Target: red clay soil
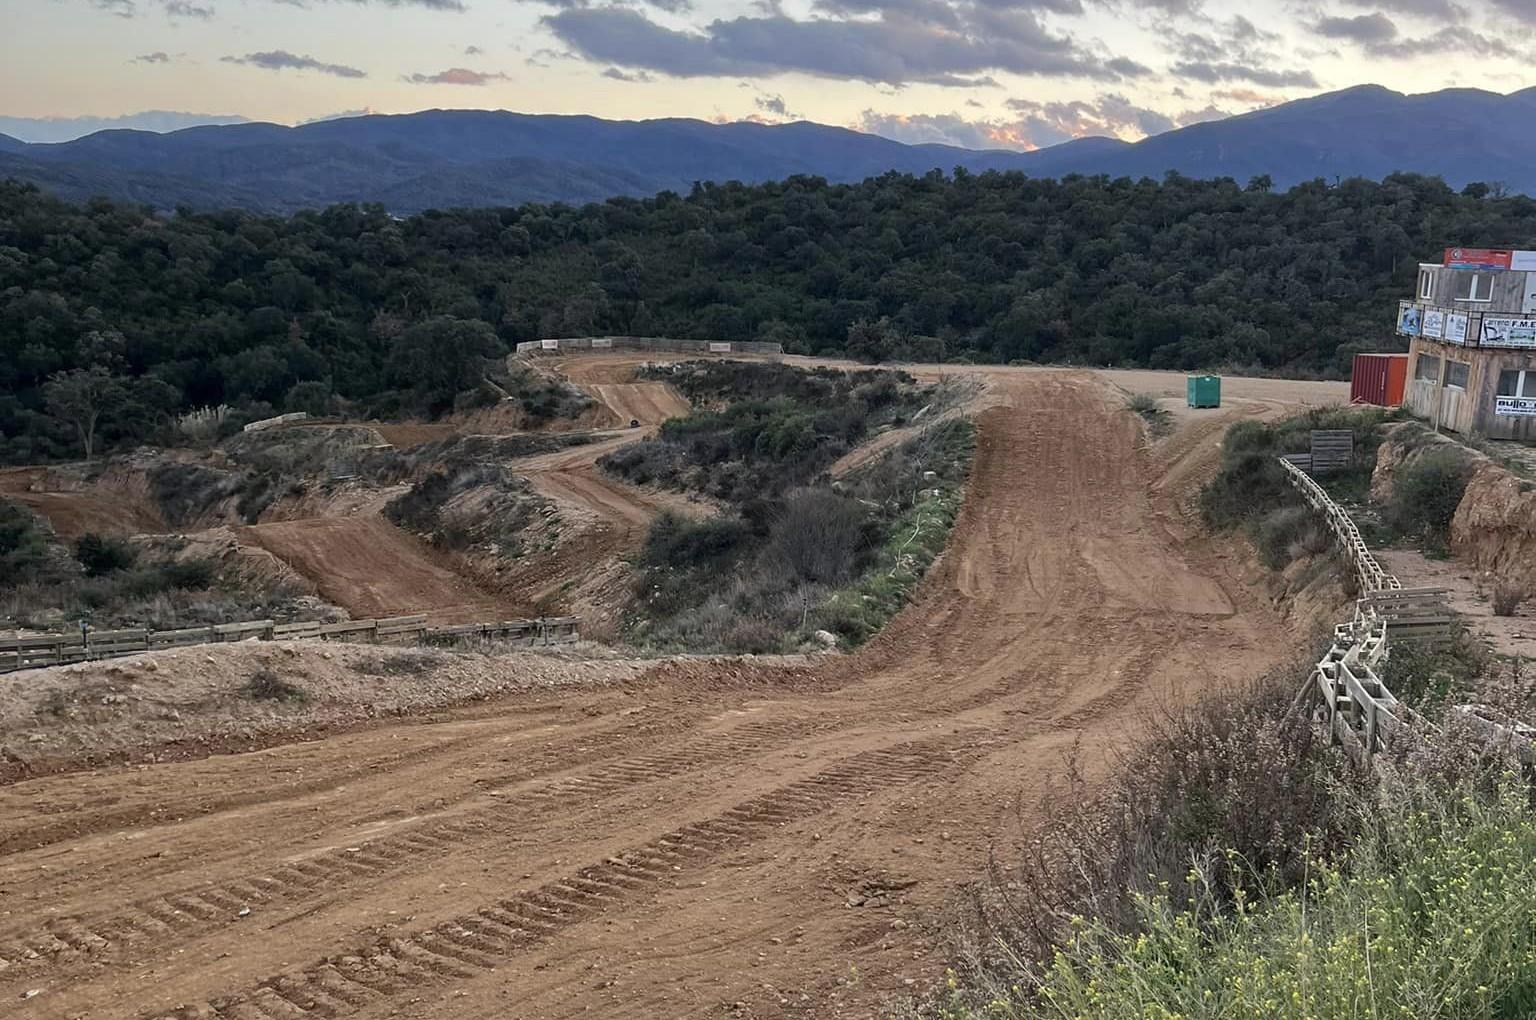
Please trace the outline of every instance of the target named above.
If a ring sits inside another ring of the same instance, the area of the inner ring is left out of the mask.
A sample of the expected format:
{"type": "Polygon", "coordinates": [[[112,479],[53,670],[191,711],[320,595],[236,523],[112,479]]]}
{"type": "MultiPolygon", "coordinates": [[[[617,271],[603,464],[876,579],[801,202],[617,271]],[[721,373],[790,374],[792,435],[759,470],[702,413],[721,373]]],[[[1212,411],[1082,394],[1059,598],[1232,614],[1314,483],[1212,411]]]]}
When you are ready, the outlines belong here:
{"type": "Polygon", "coordinates": [[[518,616],[525,606],[499,601],[442,563],[443,557],[420,540],[374,514],[306,519],[232,528],[239,540],[267,550],[313,583],[323,598],[348,610],[354,618],[378,618],[426,613],[433,622],[448,623],[485,621],[518,616]]]}
{"type": "Polygon", "coordinates": [[[769,660],[667,662],[620,687],[513,698],[251,754],[43,778],[10,786],[3,802],[14,826],[53,833],[42,845],[0,856],[0,997],[13,1017],[424,1018],[870,1017],[889,996],[922,991],[943,974],[931,927],[959,886],[981,874],[993,852],[1007,864],[1036,797],[1062,774],[1073,747],[1091,775],[1102,774],[1111,747],[1155,704],[1209,698],[1285,657],[1291,637],[1267,599],[1241,582],[1241,564],[1193,533],[1180,510],[1220,434],[1213,415],[1186,441],[1146,445],[1121,393],[1087,372],[1000,375],[980,424],[975,468],[952,542],[911,605],[865,650],[808,667],[769,660]]]}

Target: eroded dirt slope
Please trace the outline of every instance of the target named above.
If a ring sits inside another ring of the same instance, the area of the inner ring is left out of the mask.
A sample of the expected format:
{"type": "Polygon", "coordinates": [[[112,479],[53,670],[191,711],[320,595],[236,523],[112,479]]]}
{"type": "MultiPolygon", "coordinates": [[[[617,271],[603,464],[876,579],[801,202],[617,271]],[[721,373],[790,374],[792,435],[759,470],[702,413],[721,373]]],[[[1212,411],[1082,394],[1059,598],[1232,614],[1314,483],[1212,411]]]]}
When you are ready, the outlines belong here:
{"type": "Polygon", "coordinates": [[[1105,767],[1106,749],[1158,701],[1206,698],[1284,657],[1290,636],[1265,600],[1236,581],[1240,569],[1189,530],[1178,509],[1218,431],[1209,424],[1192,441],[1148,449],[1120,393],[1087,372],[1000,375],[982,415],[972,484],[951,545],[908,610],[862,653],[809,666],[765,660],[664,662],[621,686],[520,698],[252,754],[17,783],[5,797],[13,831],[35,824],[45,838],[0,858],[0,996],[19,1017],[419,1018],[868,1017],[884,999],[941,979],[943,963],[924,930],[959,884],[977,877],[994,851],[1006,862],[1017,836],[1015,805],[1029,806],[1076,746],[1090,774],[1105,767]],[[136,805],[133,825],[112,820],[117,803],[136,805]]]}

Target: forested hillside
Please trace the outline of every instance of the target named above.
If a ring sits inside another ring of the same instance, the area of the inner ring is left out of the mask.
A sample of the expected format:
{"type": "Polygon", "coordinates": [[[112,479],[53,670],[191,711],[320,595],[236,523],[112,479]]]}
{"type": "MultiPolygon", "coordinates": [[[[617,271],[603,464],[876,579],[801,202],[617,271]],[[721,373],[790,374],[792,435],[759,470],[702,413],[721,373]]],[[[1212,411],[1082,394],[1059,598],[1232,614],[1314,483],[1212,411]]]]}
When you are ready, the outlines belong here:
{"type": "Polygon", "coordinates": [[[1536,201],[1474,185],[1457,194],[1437,179],[1403,175],[1271,191],[1264,182],[1082,178],[1036,181],[1015,173],[887,175],[850,186],[805,177],[760,186],[726,185],[574,208],[559,205],[438,212],[397,220],[378,208],[342,206],[282,219],[235,212],[158,217],[146,209],[103,202],[69,206],[22,184],[0,186],[0,457],[14,462],[77,454],[80,400],[102,406],[97,442],[109,446],[151,437],[176,411],[226,402],[245,414],[350,401],[361,411],[442,413],[478,381],[477,365],[519,339],[603,333],[776,340],[795,352],[1004,361],[1017,360],[1343,374],[1353,351],[1391,348],[1395,301],[1411,290],[1415,264],[1448,244],[1536,244],[1536,201]]]}

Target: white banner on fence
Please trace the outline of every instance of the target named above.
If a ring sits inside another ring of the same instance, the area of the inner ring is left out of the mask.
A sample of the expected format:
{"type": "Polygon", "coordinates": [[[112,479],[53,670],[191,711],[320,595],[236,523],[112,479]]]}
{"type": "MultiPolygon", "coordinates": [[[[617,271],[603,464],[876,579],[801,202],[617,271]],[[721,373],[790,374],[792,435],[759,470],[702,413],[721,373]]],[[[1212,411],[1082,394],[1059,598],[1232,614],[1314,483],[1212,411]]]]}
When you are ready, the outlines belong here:
{"type": "Polygon", "coordinates": [[[1536,347],[1536,319],[1528,318],[1509,318],[1485,316],[1482,323],[1481,342],[1482,346],[1513,347],[1536,347]]]}
{"type": "Polygon", "coordinates": [[[1468,336],[1469,322],[1468,316],[1463,313],[1452,312],[1446,314],[1443,338],[1450,343],[1465,344],[1468,336]]]}
{"type": "Polygon", "coordinates": [[[1509,396],[1496,396],[1495,412],[1496,416],[1516,416],[1521,417],[1536,416],[1536,398],[1525,398],[1509,396]]]}
{"type": "Polygon", "coordinates": [[[727,342],[710,342],[708,348],[710,353],[730,353],[732,349],[731,343],[727,342]]]}
{"type": "Polygon", "coordinates": [[[1440,338],[1444,335],[1446,322],[1446,314],[1442,309],[1425,309],[1422,320],[1421,335],[1433,338],[1440,338]]]}
{"type": "Polygon", "coordinates": [[[559,347],[559,339],[545,339],[540,342],[541,349],[546,350],[557,350],[559,347]]]}
{"type": "Polygon", "coordinates": [[[610,349],[614,346],[612,338],[593,338],[591,341],[591,347],[595,349],[610,349]]]}

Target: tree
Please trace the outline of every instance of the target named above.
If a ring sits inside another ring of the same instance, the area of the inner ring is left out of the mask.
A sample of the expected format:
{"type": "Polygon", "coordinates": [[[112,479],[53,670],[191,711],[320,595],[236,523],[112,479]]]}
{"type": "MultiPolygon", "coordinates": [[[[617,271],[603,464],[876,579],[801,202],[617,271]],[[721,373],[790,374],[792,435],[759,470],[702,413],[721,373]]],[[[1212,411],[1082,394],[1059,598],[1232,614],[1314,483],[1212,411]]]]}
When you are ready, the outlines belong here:
{"type": "Polygon", "coordinates": [[[453,398],[461,391],[479,383],[483,374],[485,360],[504,353],[504,348],[489,324],[482,321],[437,316],[407,328],[395,341],[388,359],[388,373],[392,382],[415,392],[428,413],[437,414],[452,406],[453,398]]]}
{"type": "Polygon", "coordinates": [[[97,431],[104,417],[112,414],[124,399],[123,382],[99,364],[87,368],[79,368],[53,374],[43,386],[43,395],[49,413],[59,420],[74,425],[87,461],[93,456],[97,431]]]}

